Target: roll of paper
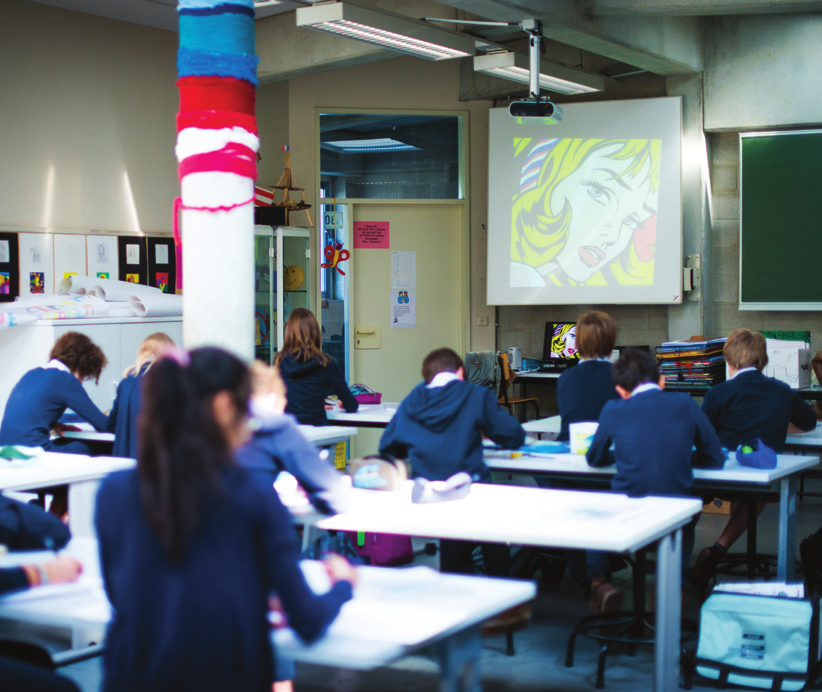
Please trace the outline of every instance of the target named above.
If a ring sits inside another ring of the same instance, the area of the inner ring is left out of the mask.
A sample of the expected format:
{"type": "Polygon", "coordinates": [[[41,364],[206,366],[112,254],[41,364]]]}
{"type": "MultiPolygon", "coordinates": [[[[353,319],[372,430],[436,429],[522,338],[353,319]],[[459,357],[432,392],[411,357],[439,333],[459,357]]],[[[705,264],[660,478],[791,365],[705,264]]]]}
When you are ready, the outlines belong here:
{"type": "Polygon", "coordinates": [[[59,283],[57,289],[57,293],[62,294],[85,294],[91,292],[100,280],[89,276],[79,276],[75,275],[62,279],[59,283]]]}
{"type": "Polygon", "coordinates": [[[136,316],[141,317],[182,316],[183,312],[183,300],[182,296],[160,293],[159,295],[151,294],[131,295],[128,300],[130,306],[136,316]]]}
{"type": "Polygon", "coordinates": [[[158,288],[127,282],[114,280],[98,279],[94,283],[94,288],[90,292],[106,301],[127,301],[131,295],[142,295],[146,294],[163,295],[162,291],[158,288]]]}

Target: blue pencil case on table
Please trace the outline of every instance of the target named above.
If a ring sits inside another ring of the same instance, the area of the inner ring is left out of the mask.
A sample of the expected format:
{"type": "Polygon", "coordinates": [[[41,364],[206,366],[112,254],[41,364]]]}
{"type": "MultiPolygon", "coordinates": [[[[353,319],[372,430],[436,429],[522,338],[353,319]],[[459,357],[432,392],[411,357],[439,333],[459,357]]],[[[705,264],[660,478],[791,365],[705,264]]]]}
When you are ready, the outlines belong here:
{"type": "MultiPolygon", "coordinates": [[[[524,445],[518,449],[514,450],[506,449],[503,451],[514,452],[518,452],[524,454],[539,454],[546,455],[570,453],[570,447],[565,443],[553,441],[545,441],[529,445],[524,445]]],[[[494,446],[486,448],[496,451],[503,450],[503,448],[498,446],[494,446]]]]}

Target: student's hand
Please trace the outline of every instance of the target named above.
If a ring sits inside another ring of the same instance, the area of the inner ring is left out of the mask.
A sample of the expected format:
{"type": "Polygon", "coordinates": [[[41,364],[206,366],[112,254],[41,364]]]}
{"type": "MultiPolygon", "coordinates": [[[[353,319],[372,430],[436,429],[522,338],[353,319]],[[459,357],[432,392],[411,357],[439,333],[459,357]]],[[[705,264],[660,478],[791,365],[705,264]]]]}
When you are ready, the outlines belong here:
{"type": "Polygon", "coordinates": [[[76,425],[66,424],[57,422],[52,425],[52,431],[56,433],[60,437],[64,437],[64,432],[69,431],[79,431],[82,429],[76,425]]]}
{"type": "Polygon", "coordinates": [[[43,567],[48,577],[49,583],[62,583],[76,581],[83,570],[82,564],[76,559],[72,557],[59,557],[44,564],[43,567]]]}
{"type": "Polygon", "coordinates": [[[335,407],[335,405],[327,403],[324,405],[325,410],[333,410],[335,407]]]}
{"type": "Polygon", "coordinates": [[[346,559],[336,554],[329,554],[324,560],[324,565],[333,585],[335,583],[339,581],[347,581],[351,584],[352,588],[355,587],[358,580],[358,575],[355,567],[350,564],[346,559]]]}

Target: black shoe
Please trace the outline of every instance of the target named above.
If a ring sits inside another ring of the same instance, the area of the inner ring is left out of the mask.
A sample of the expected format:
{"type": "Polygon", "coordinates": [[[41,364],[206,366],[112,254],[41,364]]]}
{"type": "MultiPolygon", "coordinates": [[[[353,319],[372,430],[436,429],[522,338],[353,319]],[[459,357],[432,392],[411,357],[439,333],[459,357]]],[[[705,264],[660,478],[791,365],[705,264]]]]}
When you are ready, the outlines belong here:
{"type": "Polygon", "coordinates": [[[725,552],[720,548],[716,546],[711,546],[700,551],[694,564],[688,573],[688,577],[691,582],[704,593],[711,579],[715,579],[716,573],[716,569],[719,559],[724,556],[725,552]]]}

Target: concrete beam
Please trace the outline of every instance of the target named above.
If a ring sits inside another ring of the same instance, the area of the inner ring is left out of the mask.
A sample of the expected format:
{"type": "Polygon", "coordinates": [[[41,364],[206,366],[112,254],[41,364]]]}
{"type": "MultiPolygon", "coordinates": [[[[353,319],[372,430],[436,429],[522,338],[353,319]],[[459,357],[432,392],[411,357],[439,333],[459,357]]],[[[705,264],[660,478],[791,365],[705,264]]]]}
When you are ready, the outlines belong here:
{"type": "Polygon", "coordinates": [[[692,75],[702,72],[702,29],[699,20],[693,17],[674,17],[648,16],[625,18],[620,17],[592,19],[586,16],[582,5],[574,0],[553,0],[549,3],[539,0],[442,0],[449,6],[500,21],[519,21],[531,17],[541,20],[545,37],[665,76],[692,75]]]}
{"type": "Polygon", "coordinates": [[[640,15],[691,16],[786,13],[822,11],[822,2],[816,0],[717,0],[585,0],[585,13],[591,17],[606,17],[629,16],[635,18],[640,15]]]}

